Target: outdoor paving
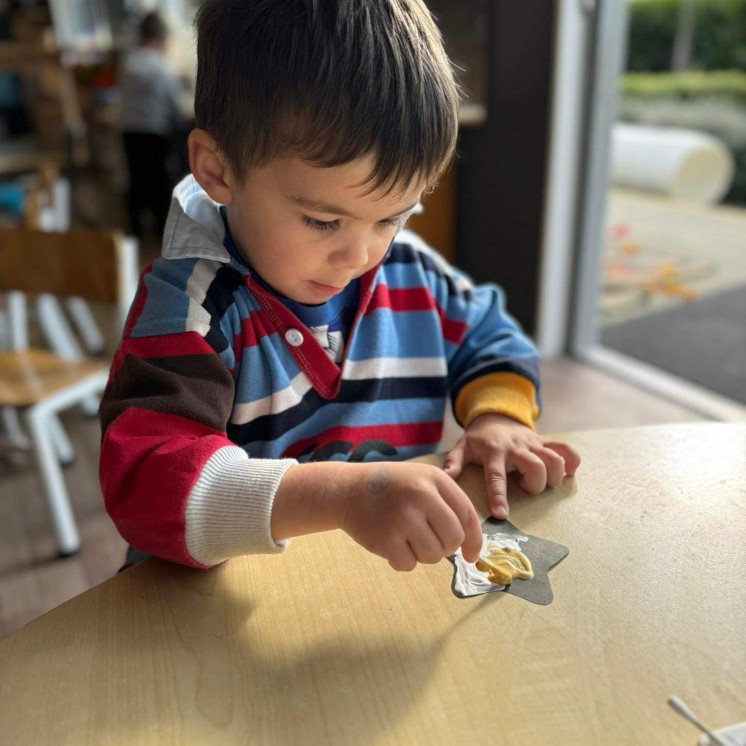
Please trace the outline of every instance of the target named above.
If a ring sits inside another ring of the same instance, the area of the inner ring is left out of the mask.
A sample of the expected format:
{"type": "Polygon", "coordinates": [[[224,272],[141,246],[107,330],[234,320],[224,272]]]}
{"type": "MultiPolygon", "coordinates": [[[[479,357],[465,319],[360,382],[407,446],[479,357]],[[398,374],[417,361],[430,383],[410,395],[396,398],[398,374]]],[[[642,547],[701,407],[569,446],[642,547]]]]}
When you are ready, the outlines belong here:
{"type": "MultiPolygon", "coordinates": [[[[624,223],[630,227],[629,238],[637,241],[645,258],[660,257],[661,261],[703,259],[711,265],[705,276],[685,282],[702,298],[746,284],[746,208],[724,205],[709,206],[682,201],[651,193],[615,188],[610,190],[606,221],[607,233],[615,224],[624,223]]],[[[656,293],[637,306],[604,314],[601,324],[607,326],[687,303],[683,299],[656,293]]]]}

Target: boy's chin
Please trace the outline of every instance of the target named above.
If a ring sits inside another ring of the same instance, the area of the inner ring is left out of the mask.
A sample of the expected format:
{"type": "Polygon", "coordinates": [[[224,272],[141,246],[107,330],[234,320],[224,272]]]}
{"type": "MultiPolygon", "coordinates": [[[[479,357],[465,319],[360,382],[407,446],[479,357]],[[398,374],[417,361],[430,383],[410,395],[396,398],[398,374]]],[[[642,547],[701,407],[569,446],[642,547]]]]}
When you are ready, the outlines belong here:
{"type": "Polygon", "coordinates": [[[327,296],[308,291],[304,291],[296,289],[286,293],[279,293],[280,296],[303,305],[320,305],[327,301],[331,296],[327,296]]]}
{"type": "Polygon", "coordinates": [[[310,280],[305,280],[299,282],[291,287],[286,289],[273,286],[274,291],[280,296],[301,304],[308,305],[318,305],[322,304],[343,291],[346,286],[342,288],[324,285],[320,283],[310,280]]]}

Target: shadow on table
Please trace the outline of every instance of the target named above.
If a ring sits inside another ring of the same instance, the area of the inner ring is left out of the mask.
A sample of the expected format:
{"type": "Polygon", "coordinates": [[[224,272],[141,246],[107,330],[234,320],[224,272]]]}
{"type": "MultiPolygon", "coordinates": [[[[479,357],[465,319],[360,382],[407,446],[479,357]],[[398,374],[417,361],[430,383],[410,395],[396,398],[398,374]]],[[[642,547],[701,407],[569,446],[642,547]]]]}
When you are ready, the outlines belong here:
{"type": "Polygon", "coordinates": [[[77,624],[82,608],[72,603],[23,655],[28,664],[13,686],[33,699],[21,704],[20,711],[43,698],[48,704],[48,714],[60,733],[120,737],[127,743],[157,732],[161,743],[322,743],[361,744],[380,743],[417,703],[426,690],[448,639],[473,615],[502,600],[502,593],[474,601],[471,608],[435,637],[413,628],[401,629],[401,623],[373,625],[379,631],[366,640],[355,625],[326,625],[320,633],[298,634],[305,621],[300,618],[282,620],[282,628],[269,634],[258,626],[271,617],[261,614],[262,597],[226,592],[227,565],[201,572],[151,559],[148,574],[134,567],[86,596],[86,625],[77,624]],[[76,683],[71,680],[70,664],[54,665],[70,657],[66,650],[75,650],[76,683]]]}
{"type": "MultiPolygon", "coordinates": [[[[255,742],[278,743],[324,743],[359,744],[378,743],[415,707],[429,683],[446,642],[472,615],[484,610],[485,604],[500,603],[502,593],[474,601],[471,609],[434,638],[414,628],[403,630],[380,623],[380,632],[366,639],[350,623],[315,620],[316,629],[303,629],[310,621],[294,617],[282,620],[282,628],[269,635],[257,626],[264,623],[261,595],[251,598],[239,589],[212,594],[224,567],[199,574],[184,568],[169,568],[168,603],[181,646],[190,651],[195,669],[176,672],[178,699],[197,711],[188,718],[189,723],[237,734],[249,729],[255,742]],[[224,609],[214,609],[214,603],[225,604],[224,609]]],[[[157,642],[154,646],[145,646],[136,654],[146,660],[157,653],[157,642]]],[[[307,606],[300,600],[296,608],[301,612],[307,606]]],[[[184,666],[183,654],[176,659],[184,666]]],[[[359,614],[371,610],[360,607],[359,614]]]]}
{"type": "Polygon", "coordinates": [[[481,609],[483,603],[496,603],[498,599],[477,601],[472,611],[434,640],[422,643],[413,629],[405,641],[399,636],[384,637],[363,645],[356,639],[349,637],[325,642],[309,650],[301,657],[272,667],[257,659],[261,684],[275,697],[268,697],[267,708],[259,717],[267,722],[266,734],[276,743],[323,743],[364,744],[381,743],[416,706],[431,681],[445,643],[469,616],[481,609]]]}
{"type": "MultiPolygon", "coordinates": [[[[315,643],[307,641],[297,645],[292,641],[304,623],[304,619],[287,619],[280,636],[288,641],[286,646],[280,641],[269,649],[251,649],[251,639],[246,639],[241,652],[241,684],[234,705],[244,707],[246,720],[257,730],[258,742],[277,743],[317,743],[364,744],[381,743],[416,706],[429,684],[447,641],[472,615],[482,611],[485,604],[500,603],[501,598],[485,598],[474,601],[471,609],[434,638],[415,629],[393,630],[384,623],[374,639],[364,639],[346,624],[340,624],[336,631],[333,625],[315,643]]],[[[235,602],[240,606],[242,602],[240,594],[236,594],[235,602]]],[[[358,613],[365,613],[367,609],[363,606],[358,613]]]]}

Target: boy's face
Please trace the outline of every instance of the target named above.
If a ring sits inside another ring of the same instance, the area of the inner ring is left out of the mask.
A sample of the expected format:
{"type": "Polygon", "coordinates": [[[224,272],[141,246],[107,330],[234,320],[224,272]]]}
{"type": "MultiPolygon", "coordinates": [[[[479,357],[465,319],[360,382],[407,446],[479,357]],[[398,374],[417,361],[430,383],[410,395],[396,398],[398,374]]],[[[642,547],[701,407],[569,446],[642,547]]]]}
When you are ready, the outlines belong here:
{"type": "Polygon", "coordinates": [[[313,166],[295,156],[276,160],[249,173],[243,184],[231,186],[231,200],[227,207],[228,222],[234,242],[257,273],[279,294],[307,305],[324,303],[351,282],[381,262],[395,234],[404,224],[419,200],[425,185],[423,181],[413,184],[404,192],[397,188],[386,196],[384,187],[366,195],[369,186],[359,186],[371,173],[373,160],[368,158],[331,168],[313,166]]]}

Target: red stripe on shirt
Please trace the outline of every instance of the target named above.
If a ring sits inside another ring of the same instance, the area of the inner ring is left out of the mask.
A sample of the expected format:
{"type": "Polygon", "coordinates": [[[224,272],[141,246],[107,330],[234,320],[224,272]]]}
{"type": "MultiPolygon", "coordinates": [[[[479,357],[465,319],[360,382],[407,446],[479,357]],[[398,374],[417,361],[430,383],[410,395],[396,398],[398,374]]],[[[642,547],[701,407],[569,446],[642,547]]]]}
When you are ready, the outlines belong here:
{"type": "Polygon", "coordinates": [[[265,337],[278,333],[278,330],[264,310],[260,309],[251,312],[249,316],[241,321],[242,329],[240,333],[235,335],[234,344],[234,348],[252,347],[258,345],[260,340],[265,337]]]}
{"type": "MultiPolygon", "coordinates": [[[[140,278],[137,294],[126,321],[123,333],[123,339],[129,337],[144,309],[148,295],[148,290],[145,284],[145,278],[153,269],[152,262],[143,272],[140,278]]],[[[120,346],[114,356],[111,370],[108,379],[108,383],[111,383],[117,370],[120,368],[125,354],[120,346]]]]}
{"type": "Polygon", "coordinates": [[[175,357],[189,355],[215,354],[214,350],[198,332],[185,332],[154,337],[124,339],[119,351],[113,362],[112,373],[117,374],[126,356],[131,355],[141,358],[175,357]]]}
{"type": "Polygon", "coordinates": [[[423,287],[400,289],[394,289],[380,283],[375,289],[370,302],[366,310],[366,316],[379,308],[388,308],[396,312],[436,310],[437,306],[434,298],[427,288],[423,287]]]}
{"type": "Polygon", "coordinates": [[[454,320],[446,317],[444,310],[438,307],[438,312],[440,317],[443,334],[445,340],[455,345],[460,345],[469,327],[467,323],[454,320]]]}
{"type": "Polygon", "coordinates": [[[436,310],[440,318],[444,337],[448,342],[459,345],[469,327],[466,323],[447,318],[445,311],[437,303],[429,289],[425,287],[421,287],[402,289],[391,289],[384,285],[378,285],[375,290],[366,312],[368,314],[380,308],[388,308],[396,312],[406,312],[436,310]]]}
{"type": "Polygon", "coordinates": [[[142,313],[148,296],[148,290],[145,281],[146,276],[152,272],[153,265],[152,263],[145,268],[141,276],[136,299],[130,311],[124,330],[124,336],[129,336],[142,313]]]}
{"type": "Polygon", "coordinates": [[[281,458],[296,458],[311,446],[317,448],[329,443],[340,441],[350,442],[353,448],[367,441],[379,440],[394,446],[414,446],[430,444],[439,442],[442,438],[443,426],[442,420],[432,422],[352,427],[348,426],[341,426],[330,428],[312,437],[297,441],[287,448],[281,458]]]}

